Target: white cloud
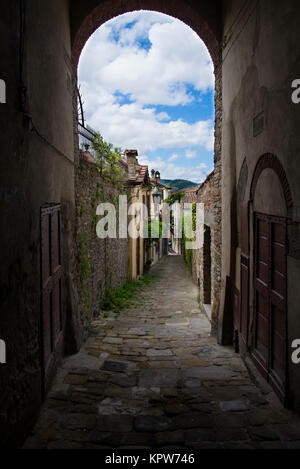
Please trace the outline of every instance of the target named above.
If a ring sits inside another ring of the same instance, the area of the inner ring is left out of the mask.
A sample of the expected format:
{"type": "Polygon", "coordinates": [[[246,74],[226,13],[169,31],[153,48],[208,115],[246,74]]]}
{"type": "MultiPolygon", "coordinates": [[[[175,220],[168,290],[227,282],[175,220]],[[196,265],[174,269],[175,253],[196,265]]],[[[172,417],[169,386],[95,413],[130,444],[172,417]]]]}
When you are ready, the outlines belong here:
{"type": "Polygon", "coordinates": [[[172,22],[175,20],[173,18],[166,15],[163,15],[160,13],[148,11],[136,11],[134,12],[128,14],[130,15],[121,15],[113,19],[106,23],[106,25],[112,28],[113,32],[118,33],[119,31],[119,40],[120,44],[125,45],[131,45],[135,44],[137,39],[143,38],[150,33],[149,31],[153,24],[156,24],[172,22]],[[130,21],[135,22],[131,28],[124,28],[128,23],[128,17],[130,17],[130,21]]]}
{"type": "Polygon", "coordinates": [[[175,154],[171,155],[171,156],[168,160],[168,162],[171,162],[176,160],[180,157],[178,156],[180,155],[175,154]]]}
{"type": "Polygon", "coordinates": [[[186,150],[185,153],[185,157],[188,159],[192,159],[196,158],[197,154],[196,151],[186,150]]]}
{"type": "Polygon", "coordinates": [[[147,156],[143,155],[138,157],[140,163],[148,166],[149,170],[154,169],[160,171],[162,179],[186,179],[199,184],[204,181],[207,176],[211,170],[205,163],[201,163],[194,166],[178,166],[173,163],[164,161],[160,156],[154,159],[151,159],[147,156]]]}
{"type": "Polygon", "coordinates": [[[121,105],[113,95],[102,90],[99,94],[94,89],[82,86],[85,101],[91,102],[88,123],[96,129],[100,129],[101,133],[105,139],[112,142],[116,145],[125,148],[138,148],[141,153],[159,148],[183,148],[191,146],[196,146],[204,148],[208,151],[212,151],[214,142],[213,129],[213,123],[211,120],[205,121],[200,121],[193,124],[186,123],[182,120],[164,122],[161,115],[156,114],[155,108],[145,108],[140,106],[136,103],[121,105]]]}
{"type": "MultiPolygon", "coordinates": [[[[105,139],[123,148],[137,148],[141,154],[161,148],[201,148],[212,152],[214,139],[212,120],[200,121],[190,124],[181,119],[172,120],[166,112],[156,111],[156,105],[167,105],[171,106],[184,105],[195,99],[190,87],[204,93],[213,89],[214,83],[212,62],[205,46],[194,31],[176,19],[153,12],[136,12],[120,16],[101,26],[88,41],[81,55],[79,67],[79,79],[88,123],[102,134],[105,139]],[[124,101],[124,94],[130,98],[130,102],[124,101]],[[130,28],[126,27],[130,21],[135,22],[130,28]],[[148,44],[148,49],[142,48],[140,44],[148,44]]],[[[169,167],[174,173],[179,170],[169,167]]]]}
{"type": "Polygon", "coordinates": [[[123,28],[128,20],[128,15],[123,15],[105,24],[94,33],[85,46],[80,59],[80,82],[89,82],[89,86],[100,88],[102,87],[111,92],[118,90],[122,93],[131,95],[132,99],[143,105],[148,104],[172,105],[185,104],[193,100],[193,96],[188,90],[188,85],[192,85],[196,90],[204,92],[213,89],[214,83],[212,62],[205,45],[193,30],[178,20],[163,15],[155,14],[149,16],[145,13],[138,15],[134,12],[131,19],[136,21],[132,28],[123,28]],[[148,35],[151,47],[148,51],[139,46],[139,40],[148,39],[148,35]]]}

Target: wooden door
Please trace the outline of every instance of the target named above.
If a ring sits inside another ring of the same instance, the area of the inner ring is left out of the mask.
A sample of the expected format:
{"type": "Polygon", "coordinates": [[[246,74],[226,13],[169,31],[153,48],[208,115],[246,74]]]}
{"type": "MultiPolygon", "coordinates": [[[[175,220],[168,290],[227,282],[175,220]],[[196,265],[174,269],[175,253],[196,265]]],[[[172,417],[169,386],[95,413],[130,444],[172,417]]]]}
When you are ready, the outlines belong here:
{"type": "Polygon", "coordinates": [[[286,264],[287,260],[286,241],[286,220],[274,217],[259,214],[255,214],[254,278],[254,333],[253,356],[254,360],[264,377],[268,380],[283,401],[286,397],[286,355],[287,341],[286,337],[287,331],[286,304],[286,264]]]}
{"type": "Polygon", "coordinates": [[[240,292],[239,319],[238,324],[242,339],[246,346],[248,344],[248,338],[249,316],[249,269],[250,265],[249,246],[249,206],[248,202],[243,204],[241,210],[241,277],[240,292]]]}
{"type": "Polygon", "coordinates": [[[272,266],[271,270],[270,291],[270,372],[269,376],[270,382],[280,395],[284,397],[286,388],[286,371],[287,349],[287,329],[286,306],[287,265],[286,230],[286,224],[277,222],[272,224],[271,231],[271,258],[272,266]]]}
{"type": "Polygon", "coordinates": [[[58,363],[62,353],[63,341],[62,291],[62,269],[61,260],[60,205],[52,205],[50,206],[42,207],[41,212],[41,307],[42,351],[43,389],[45,393],[48,391],[58,363]]]}

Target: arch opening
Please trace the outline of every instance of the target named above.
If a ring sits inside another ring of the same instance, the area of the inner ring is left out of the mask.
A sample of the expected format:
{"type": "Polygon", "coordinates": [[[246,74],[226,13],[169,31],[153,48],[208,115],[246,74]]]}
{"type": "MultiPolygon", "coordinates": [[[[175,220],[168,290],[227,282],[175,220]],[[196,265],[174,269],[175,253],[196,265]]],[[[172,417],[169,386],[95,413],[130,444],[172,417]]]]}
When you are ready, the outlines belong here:
{"type": "Polygon", "coordinates": [[[79,103],[80,117],[84,116],[83,125],[88,128],[87,122],[107,140],[122,148],[137,148],[140,162],[164,173],[164,179],[187,179],[199,184],[213,170],[214,124],[214,77],[211,57],[204,43],[194,31],[179,20],[164,14],[148,11],[140,11],[121,15],[107,22],[95,31],[86,44],[80,58],[78,69],[78,80],[80,90],[79,103]],[[193,66],[197,62],[197,69],[193,66]]]}
{"type": "Polygon", "coordinates": [[[259,179],[263,171],[267,169],[270,169],[274,171],[278,177],[281,184],[285,199],[287,209],[293,207],[293,201],[289,184],[286,175],[285,171],[281,163],[277,157],[272,154],[269,153],[262,155],[257,164],[254,173],[252,181],[250,194],[250,198],[253,202],[259,179]]]}
{"type": "Polygon", "coordinates": [[[216,18],[216,15],[208,10],[206,14],[211,17],[212,26],[210,26],[209,21],[199,15],[198,11],[194,9],[184,1],[180,0],[173,0],[169,2],[162,2],[143,0],[138,1],[134,0],[127,0],[124,2],[113,1],[107,0],[101,3],[97,0],[93,8],[77,11],[78,7],[74,1],[71,7],[72,16],[73,20],[72,25],[72,64],[75,75],[76,76],[80,56],[85,44],[91,35],[103,24],[113,18],[125,13],[142,10],[155,11],[171,16],[180,20],[194,30],[204,42],[211,55],[216,71],[221,63],[220,45],[221,29],[221,4],[220,7],[220,17],[216,18]]]}
{"type": "Polygon", "coordinates": [[[257,163],[252,180],[250,195],[253,206],[253,243],[252,250],[254,275],[253,286],[253,331],[251,349],[252,359],[263,376],[268,381],[284,404],[288,403],[288,368],[287,364],[288,344],[288,262],[287,258],[288,248],[288,232],[287,228],[288,210],[293,206],[293,202],[289,185],[284,168],[278,158],[272,154],[264,154],[257,163]]]}
{"type": "MultiPolygon", "coordinates": [[[[214,165],[214,178],[217,184],[212,189],[212,200],[214,200],[213,217],[216,223],[212,228],[212,237],[211,252],[213,253],[211,279],[211,285],[213,285],[214,296],[211,300],[215,306],[215,310],[219,311],[221,285],[222,257],[221,249],[222,241],[222,194],[219,190],[222,174],[221,154],[222,148],[221,140],[222,130],[222,82],[220,41],[221,35],[221,19],[216,14],[216,5],[209,7],[203,6],[204,15],[200,16],[198,11],[182,0],[175,0],[167,4],[163,4],[153,1],[142,1],[137,2],[130,0],[123,2],[93,2],[94,8],[82,10],[79,16],[73,10],[72,35],[72,55],[71,60],[75,77],[77,81],[79,60],[82,52],[88,40],[98,28],[110,20],[123,14],[138,11],[157,12],[165,14],[181,21],[195,32],[205,45],[213,62],[213,71],[215,76],[214,91],[214,135],[213,141],[214,155],[212,164],[214,165]]],[[[214,316],[214,332],[219,319],[214,316]]]]}

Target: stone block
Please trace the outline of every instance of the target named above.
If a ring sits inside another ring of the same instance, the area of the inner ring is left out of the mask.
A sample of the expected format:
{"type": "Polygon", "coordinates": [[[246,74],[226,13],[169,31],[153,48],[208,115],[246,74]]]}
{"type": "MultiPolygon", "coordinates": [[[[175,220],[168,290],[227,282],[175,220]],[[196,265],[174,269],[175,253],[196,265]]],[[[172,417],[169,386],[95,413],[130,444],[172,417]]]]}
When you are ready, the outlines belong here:
{"type": "Polygon", "coordinates": [[[167,431],[173,429],[173,425],[171,419],[167,417],[153,416],[139,416],[135,418],[134,427],[136,431],[156,433],[161,433],[159,432],[167,431]]]}

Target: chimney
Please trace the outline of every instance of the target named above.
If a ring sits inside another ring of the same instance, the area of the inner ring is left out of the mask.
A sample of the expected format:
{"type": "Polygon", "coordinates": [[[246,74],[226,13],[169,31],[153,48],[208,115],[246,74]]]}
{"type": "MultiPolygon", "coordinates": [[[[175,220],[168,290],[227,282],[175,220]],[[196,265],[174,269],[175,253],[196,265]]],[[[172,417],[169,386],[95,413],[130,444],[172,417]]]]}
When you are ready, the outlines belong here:
{"type": "Polygon", "coordinates": [[[129,178],[133,178],[136,176],[136,172],[137,158],[138,154],[137,150],[127,150],[125,151],[127,166],[128,164],[128,172],[129,178]]]}
{"type": "Polygon", "coordinates": [[[160,182],[160,173],[161,172],[157,171],[156,170],[155,177],[156,182],[160,182]]]}

